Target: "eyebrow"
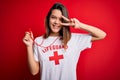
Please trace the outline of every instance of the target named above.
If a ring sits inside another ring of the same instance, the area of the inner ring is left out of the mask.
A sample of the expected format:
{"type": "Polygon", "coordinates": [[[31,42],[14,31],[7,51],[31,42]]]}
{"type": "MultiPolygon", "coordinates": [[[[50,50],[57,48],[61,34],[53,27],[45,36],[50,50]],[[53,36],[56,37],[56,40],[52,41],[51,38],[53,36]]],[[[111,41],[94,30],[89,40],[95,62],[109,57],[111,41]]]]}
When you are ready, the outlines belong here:
{"type": "Polygon", "coordinates": [[[63,16],[59,17],[53,14],[50,16],[58,17],[59,18],[63,18],[61,17],[63,16]]]}

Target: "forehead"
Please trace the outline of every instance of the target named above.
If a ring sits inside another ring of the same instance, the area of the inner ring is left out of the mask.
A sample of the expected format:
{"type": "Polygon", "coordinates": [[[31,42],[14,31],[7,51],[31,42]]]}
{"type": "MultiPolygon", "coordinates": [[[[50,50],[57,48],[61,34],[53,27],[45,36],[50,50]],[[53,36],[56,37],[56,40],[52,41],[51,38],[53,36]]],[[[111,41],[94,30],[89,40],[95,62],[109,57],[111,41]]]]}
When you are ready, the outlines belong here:
{"type": "Polygon", "coordinates": [[[51,15],[58,16],[56,17],[61,17],[62,16],[62,12],[60,10],[56,9],[52,10],[52,11],[51,15]]]}

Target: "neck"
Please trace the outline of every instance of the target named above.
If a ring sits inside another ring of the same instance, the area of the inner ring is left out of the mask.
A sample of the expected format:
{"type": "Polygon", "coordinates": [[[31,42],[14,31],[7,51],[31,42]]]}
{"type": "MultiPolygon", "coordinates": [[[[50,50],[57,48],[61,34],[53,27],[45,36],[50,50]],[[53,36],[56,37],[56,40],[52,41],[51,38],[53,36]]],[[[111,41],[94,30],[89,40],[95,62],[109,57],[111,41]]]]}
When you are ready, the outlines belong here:
{"type": "Polygon", "coordinates": [[[51,33],[50,36],[59,36],[59,33],[51,33]]]}

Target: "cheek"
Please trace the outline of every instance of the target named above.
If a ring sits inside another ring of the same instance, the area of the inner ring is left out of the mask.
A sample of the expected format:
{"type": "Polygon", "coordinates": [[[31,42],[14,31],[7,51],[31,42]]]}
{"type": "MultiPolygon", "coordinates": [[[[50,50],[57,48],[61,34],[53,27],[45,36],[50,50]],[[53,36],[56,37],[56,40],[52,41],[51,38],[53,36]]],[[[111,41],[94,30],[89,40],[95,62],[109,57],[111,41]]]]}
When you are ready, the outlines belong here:
{"type": "Polygon", "coordinates": [[[52,20],[49,20],[49,25],[50,27],[53,22],[52,20]]]}
{"type": "Polygon", "coordinates": [[[50,19],[49,21],[49,25],[51,29],[53,24],[54,24],[54,20],[50,19]]]}
{"type": "Polygon", "coordinates": [[[49,21],[50,24],[54,23],[55,20],[51,19],[49,21]]]}

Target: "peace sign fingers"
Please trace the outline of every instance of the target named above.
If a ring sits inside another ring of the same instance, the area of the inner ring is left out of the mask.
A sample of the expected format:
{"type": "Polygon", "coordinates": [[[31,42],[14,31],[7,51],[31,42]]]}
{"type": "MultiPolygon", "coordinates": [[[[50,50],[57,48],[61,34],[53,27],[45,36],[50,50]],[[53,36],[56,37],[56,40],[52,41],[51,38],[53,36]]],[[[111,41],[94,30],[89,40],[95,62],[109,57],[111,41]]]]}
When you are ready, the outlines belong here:
{"type": "Polygon", "coordinates": [[[69,19],[63,16],[62,17],[64,21],[65,19],[66,23],[61,23],[62,26],[74,26],[75,24],[75,23],[74,19],[69,19]]]}
{"type": "Polygon", "coordinates": [[[62,16],[63,20],[67,21],[65,22],[70,22],[70,19],[66,18],[67,17],[62,16]]]}
{"type": "Polygon", "coordinates": [[[71,23],[61,23],[62,26],[71,26],[71,23]]]}

